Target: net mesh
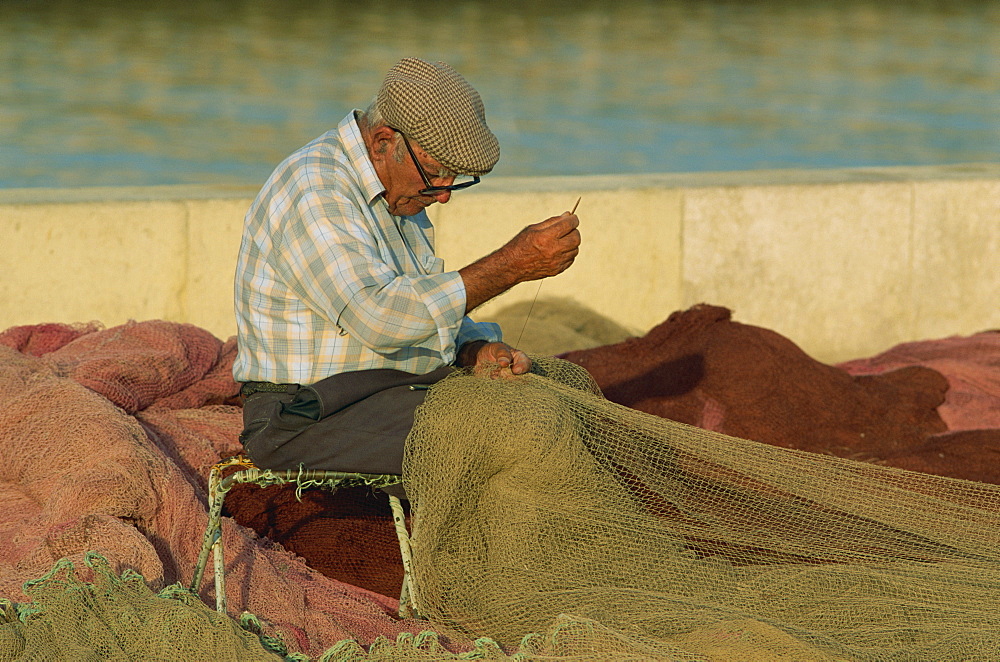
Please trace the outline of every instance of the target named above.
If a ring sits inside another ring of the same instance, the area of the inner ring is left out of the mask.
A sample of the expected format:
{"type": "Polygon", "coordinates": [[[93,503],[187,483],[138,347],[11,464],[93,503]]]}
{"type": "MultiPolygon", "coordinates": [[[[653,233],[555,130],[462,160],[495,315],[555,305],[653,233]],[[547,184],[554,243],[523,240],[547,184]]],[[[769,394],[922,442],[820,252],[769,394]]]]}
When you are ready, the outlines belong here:
{"type": "MultiPolygon", "coordinates": [[[[206,524],[206,478],[213,463],[238,452],[243,412],[231,403],[238,388],[230,376],[233,346],[194,326],[149,320],[106,329],[43,325],[0,332],[0,558],[0,596],[19,604],[33,601],[23,583],[43,576],[64,559],[75,565],[83,582],[92,579],[84,555],[90,550],[101,554],[114,574],[139,573],[154,592],[191,579],[206,524]]],[[[292,652],[316,656],[345,638],[367,646],[377,638],[422,628],[424,624],[395,619],[398,601],[327,577],[287,550],[224,517],[221,527],[226,549],[227,600],[232,616],[247,611],[258,615],[268,636],[282,640],[292,652]]],[[[43,631],[65,638],[64,630],[89,627],[77,624],[78,612],[57,606],[36,617],[49,625],[34,624],[38,655],[44,654],[43,631]]],[[[209,655],[186,656],[187,624],[164,622],[156,646],[177,642],[178,652],[160,659],[216,659],[209,655]]],[[[129,592],[91,592],[95,612],[115,611],[111,602],[131,597],[129,592]]],[[[200,600],[214,605],[213,582],[203,582],[200,600]]],[[[96,659],[83,648],[60,659],[96,659]]],[[[130,637],[131,621],[117,622],[121,637],[130,637]]],[[[78,629],[75,641],[87,642],[86,629],[78,629]]],[[[64,582],[59,585],[71,593],[80,591],[64,582]]],[[[30,650],[18,659],[36,660],[30,650]]],[[[328,538],[327,544],[336,548],[341,541],[328,538]]],[[[384,526],[391,537],[391,521],[384,526]]]]}
{"type": "Polygon", "coordinates": [[[101,660],[126,662],[134,660],[209,660],[235,662],[278,659],[262,646],[258,637],[239,626],[237,622],[210,609],[194,595],[176,591],[153,594],[140,574],[128,570],[119,577],[101,555],[87,554],[84,562],[94,576],[94,582],[81,582],[69,561],[60,561],[47,575],[26,584],[25,591],[35,601],[26,608],[5,610],[0,616],[0,661],[29,660],[36,662],[63,662],[67,660],[101,660]]]}
{"type": "Polygon", "coordinates": [[[586,371],[565,361],[536,358],[535,374],[501,380],[466,374],[445,380],[431,391],[409,439],[405,470],[415,509],[413,542],[420,608],[435,621],[469,634],[486,634],[511,647],[526,632],[544,632],[559,615],[605,634],[588,645],[604,659],[630,658],[653,650],[664,659],[808,659],[897,660],[996,659],[1000,654],[1000,616],[995,609],[1000,581],[1000,487],[943,478],[742,440],[638,412],[603,399],[586,371]]]}

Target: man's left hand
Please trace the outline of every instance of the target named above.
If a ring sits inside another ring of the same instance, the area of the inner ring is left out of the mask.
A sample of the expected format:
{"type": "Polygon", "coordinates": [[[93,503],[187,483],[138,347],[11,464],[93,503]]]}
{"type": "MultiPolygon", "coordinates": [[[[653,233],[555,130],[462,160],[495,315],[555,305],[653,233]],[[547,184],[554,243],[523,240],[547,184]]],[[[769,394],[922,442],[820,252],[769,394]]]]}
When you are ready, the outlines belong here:
{"type": "MultiPolygon", "coordinates": [[[[478,374],[481,367],[489,365],[498,365],[502,368],[509,367],[513,375],[527,374],[531,367],[531,361],[525,352],[513,348],[502,342],[490,342],[482,345],[477,352],[474,366],[478,374]]],[[[492,376],[500,376],[498,373],[492,376]]]]}

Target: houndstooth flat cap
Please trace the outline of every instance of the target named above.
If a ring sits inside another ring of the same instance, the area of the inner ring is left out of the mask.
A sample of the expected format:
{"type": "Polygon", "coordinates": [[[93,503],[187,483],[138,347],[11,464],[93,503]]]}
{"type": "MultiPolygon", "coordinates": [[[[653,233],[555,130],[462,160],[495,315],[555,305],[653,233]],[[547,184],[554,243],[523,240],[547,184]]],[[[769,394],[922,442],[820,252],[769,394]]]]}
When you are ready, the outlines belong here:
{"type": "Polygon", "coordinates": [[[458,72],[443,62],[430,63],[416,58],[404,58],[389,70],[376,97],[376,105],[386,123],[414,140],[431,156],[446,168],[458,174],[471,175],[482,175],[491,171],[499,157],[499,142],[486,124],[484,106],[480,96],[458,72]]]}

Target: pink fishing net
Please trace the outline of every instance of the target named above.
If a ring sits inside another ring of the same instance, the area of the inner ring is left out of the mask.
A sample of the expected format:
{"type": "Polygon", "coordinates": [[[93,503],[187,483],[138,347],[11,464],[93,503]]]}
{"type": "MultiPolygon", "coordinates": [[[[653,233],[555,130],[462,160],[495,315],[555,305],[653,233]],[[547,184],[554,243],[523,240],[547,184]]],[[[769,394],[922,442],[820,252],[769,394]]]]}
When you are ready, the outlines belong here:
{"type": "MultiPolygon", "coordinates": [[[[149,320],[108,329],[53,324],[12,328],[0,334],[0,512],[0,597],[27,602],[21,584],[46,574],[61,557],[68,557],[85,574],[84,553],[95,550],[107,558],[113,571],[138,570],[154,590],[175,582],[190,583],[206,522],[206,483],[209,466],[240,451],[241,410],[236,404],[237,386],[230,373],[235,346],[191,325],[149,320]]],[[[223,524],[227,566],[227,596],[231,615],[252,611],[293,650],[315,656],[348,637],[366,646],[381,634],[390,637],[427,629],[427,623],[397,619],[397,600],[327,577],[276,544],[225,518],[223,524]]],[[[201,596],[213,605],[211,581],[205,581],[201,596]]]]}

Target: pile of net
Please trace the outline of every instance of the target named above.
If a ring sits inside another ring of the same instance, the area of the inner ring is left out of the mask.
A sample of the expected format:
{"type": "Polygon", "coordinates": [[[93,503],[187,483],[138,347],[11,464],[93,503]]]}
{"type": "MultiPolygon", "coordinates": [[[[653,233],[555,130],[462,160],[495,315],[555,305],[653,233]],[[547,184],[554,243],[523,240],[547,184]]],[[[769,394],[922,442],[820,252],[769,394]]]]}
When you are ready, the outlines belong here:
{"type": "MultiPolygon", "coordinates": [[[[308,662],[309,656],[289,651],[284,642],[266,634],[263,622],[253,614],[245,613],[237,620],[216,612],[184,588],[173,584],[154,594],[143,577],[131,569],[116,575],[103,555],[87,553],[84,559],[85,571],[93,576],[92,582],[81,579],[73,563],[63,558],[44,577],[26,583],[25,590],[35,601],[22,605],[0,598],[0,661],[65,662],[72,660],[96,660],[114,662],[200,660],[215,662],[242,662],[267,661],[308,662]]],[[[546,633],[524,637],[516,652],[509,656],[490,638],[476,639],[463,654],[450,651],[436,632],[427,629],[417,634],[402,632],[394,640],[380,634],[368,647],[353,639],[342,640],[316,658],[317,662],[352,662],[390,660],[436,661],[457,660],[559,659],[551,654],[568,641],[579,642],[590,635],[568,619],[559,618],[546,633]]]]}
{"type": "Polygon", "coordinates": [[[736,322],[726,308],[702,304],[673,314],[643,336],[617,343],[563,353],[562,357],[586,368],[609,400],[662,417],[738,437],[775,445],[982,482],[1000,483],[1000,331],[985,331],[974,335],[905,343],[872,358],[859,359],[834,366],[814,360],[788,339],[771,330],[736,322]]]}
{"type": "MultiPolygon", "coordinates": [[[[771,330],[737,322],[726,308],[702,304],[673,314],[643,336],[629,339],[628,332],[594,311],[567,300],[539,299],[534,306],[515,304],[492,319],[504,325],[505,334],[533,353],[562,352],[564,357],[587,368],[608,399],[662,417],[761,442],[959,478],[1000,484],[1000,332],[985,332],[966,337],[934,339],[900,345],[880,355],[832,367],[815,360],[788,339],[771,330]]],[[[306,492],[299,501],[291,491],[234,490],[225,503],[236,520],[308,559],[311,566],[333,577],[392,596],[397,595],[402,570],[388,518],[388,505],[375,503],[369,494],[306,492]],[[360,566],[356,563],[359,549],[373,562],[360,566]],[[330,545],[330,540],[349,539],[350,545],[330,545]]]]}
{"type": "MultiPolygon", "coordinates": [[[[206,492],[207,471],[214,463],[241,450],[238,440],[243,418],[231,372],[236,341],[223,342],[197,326],[150,320],[104,329],[98,324],[76,326],[53,324],[12,328],[0,334],[0,562],[0,597],[19,605],[54,599],[53,584],[78,597],[82,589],[48,573],[63,559],[75,568],[80,585],[95,581],[94,570],[86,562],[87,552],[97,552],[107,560],[107,574],[138,573],[153,592],[190,583],[207,521],[206,492]],[[23,583],[45,576],[49,578],[31,594],[23,583]]],[[[222,527],[226,551],[227,600],[233,617],[247,611],[259,616],[265,634],[283,642],[291,652],[317,656],[346,639],[368,646],[381,635],[393,639],[402,633],[425,631],[427,623],[397,619],[398,600],[327,577],[295,554],[224,517],[222,527]]],[[[23,659],[89,659],[77,649],[59,650],[57,638],[41,644],[36,632],[36,649],[26,649],[23,659]]],[[[49,619],[49,630],[100,623],[51,606],[33,619],[49,619]]],[[[186,646],[188,620],[158,621],[158,642],[186,646]]],[[[114,612],[109,601],[134,597],[131,591],[111,593],[101,587],[88,604],[92,610],[114,612]]],[[[208,648],[192,659],[231,659],[225,648],[208,648]]],[[[80,644],[99,636],[79,628],[67,636],[80,644]]],[[[215,605],[211,581],[203,582],[201,600],[215,605]]],[[[125,637],[139,621],[121,621],[119,635],[125,637]]],[[[186,659],[181,648],[159,659],[186,659]]]]}
{"type": "Polygon", "coordinates": [[[471,634],[487,634],[512,647],[525,632],[543,632],[558,615],[602,635],[574,653],[608,660],[638,656],[676,660],[959,660],[1000,658],[1000,487],[928,475],[749,441],[649,415],[605,400],[586,371],[566,361],[537,360],[537,373],[507,380],[465,376],[448,379],[431,390],[409,441],[405,466],[415,509],[413,544],[420,607],[432,620],[471,634]]]}
{"type": "Polygon", "coordinates": [[[27,583],[25,589],[34,600],[30,605],[15,606],[8,601],[0,601],[0,661],[28,659],[38,662],[68,660],[187,660],[210,659],[219,662],[276,660],[275,655],[264,648],[258,636],[228,617],[215,612],[187,591],[167,589],[158,596],[150,590],[143,577],[134,571],[127,570],[119,576],[112,571],[106,559],[90,552],[83,561],[94,577],[94,582],[80,582],[70,561],[62,560],[45,576],[27,583]]]}
{"type": "MultiPolygon", "coordinates": [[[[210,580],[193,596],[177,588],[190,581],[206,520],[205,483],[210,465],[240,451],[241,412],[230,370],[236,347],[192,326],[152,320],[104,330],[99,324],[16,327],[0,333],[0,616],[0,659],[129,659],[133,645],[169,659],[256,659],[282,653],[288,659],[712,659],[978,659],[995,657],[997,487],[889,469],[886,464],[998,483],[1000,463],[983,461],[998,448],[1000,334],[913,344],[841,366],[824,366],[772,331],[734,323],[724,309],[702,306],[676,313],[646,336],[567,355],[590,372],[556,359],[538,360],[538,374],[499,381],[461,374],[434,388],[410,438],[407,477],[411,494],[419,606],[430,621],[395,618],[401,566],[386,503],[368,490],[337,492],[234,488],[223,520],[229,617],[216,616],[210,580]],[[592,378],[619,404],[601,398],[592,378]]],[[[612,337],[603,325],[574,329],[572,347],[582,333],[612,337]]]]}

